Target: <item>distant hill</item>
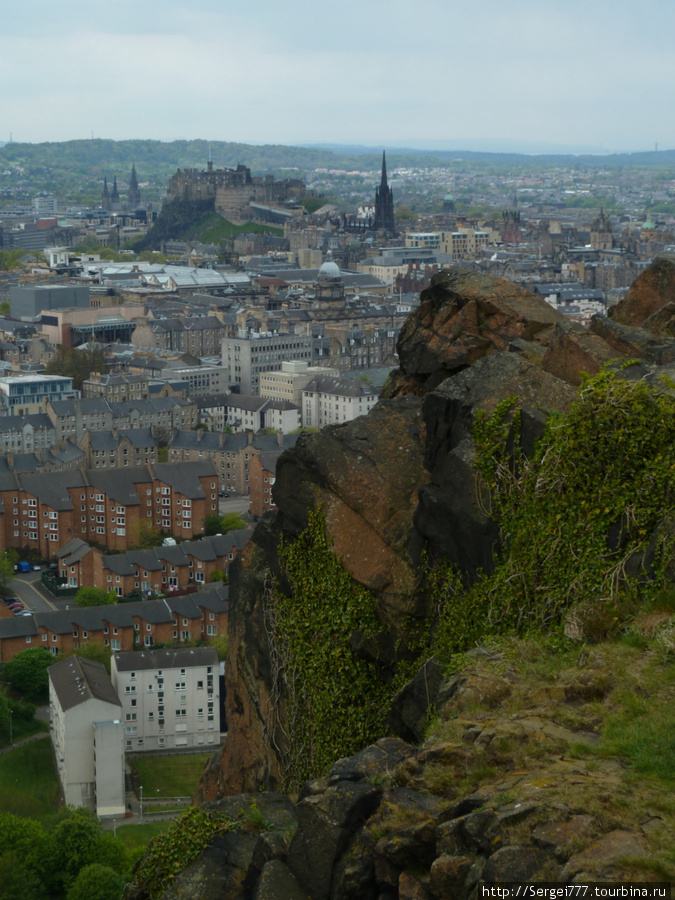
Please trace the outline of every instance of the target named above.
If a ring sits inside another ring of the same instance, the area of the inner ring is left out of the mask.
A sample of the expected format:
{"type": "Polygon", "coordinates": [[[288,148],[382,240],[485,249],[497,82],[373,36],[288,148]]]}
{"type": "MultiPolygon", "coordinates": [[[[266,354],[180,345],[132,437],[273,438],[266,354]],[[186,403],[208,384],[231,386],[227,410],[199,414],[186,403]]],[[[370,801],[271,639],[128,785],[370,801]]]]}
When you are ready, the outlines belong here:
{"type": "MultiPolygon", "coordinates": [[[[0,144],[0,188],[16,186],[16,170],[20,169],[21,187],[28,192],[50,191],[68,202],[84,205],[94,205],[100,202],[104,176],[110,182],[116,176],[121,196],[125,196],[132,165],[136,166],[143,201],[160,202],[165,195],[169,179],[178,168],[205,168],[209,157],[216,168],[246,164],[255,175],[270,174],[280,177],[306,177],[317,169],[357,170],[379,172],[383,151],[379,148],[352,146],[329,149],[322,147],[295,147],[275,144],[258,145],[200,140],[180,140],[169,142],[150,140],[121,141],[93,139],[35,144],[13,142],[0,144]]],[[[565,165],[583,168],[665,167],[675,165],[675,150],[607,155],[534,155],[457,150],[424,150],[386,147],[389,171],[397,167],[442,168],[462,162],[469,166],[491,165],[495,171],[504,170],[525,172],[557,165],[565,165]]]]}
{"type": "MultiPolygon", "coordinates": [[[[164,142],[153,140],[134,140],[120,141],[94,139],[35,144],[13,142],[0,145],[0,163],[21,165],[38,169],[42,167],[57,180],[59,173],[76,173],[99,179],[116,175],[118,180],[126,178],[135,163],[140,181],[165,182],[177,168],[194,167],[203,168],[210,157],[216,167],[231,167],[243,162],[255,173],[286,173],[290,170],[299,170],[300,174],[317,168],[378,169],[381,163],[381,149],[363,146],[295,147],[275,144],[259,145],[200,140],[164,142]]],[[[675,164],[675,150],[599,155],[501,153],[465,150],[426,150],[386,147],[388,166],[443,166],[454,160],[485,161],[508,164],[519,163],[530,166],[560,163],[618,166],[659,166],[675,164]]]]}

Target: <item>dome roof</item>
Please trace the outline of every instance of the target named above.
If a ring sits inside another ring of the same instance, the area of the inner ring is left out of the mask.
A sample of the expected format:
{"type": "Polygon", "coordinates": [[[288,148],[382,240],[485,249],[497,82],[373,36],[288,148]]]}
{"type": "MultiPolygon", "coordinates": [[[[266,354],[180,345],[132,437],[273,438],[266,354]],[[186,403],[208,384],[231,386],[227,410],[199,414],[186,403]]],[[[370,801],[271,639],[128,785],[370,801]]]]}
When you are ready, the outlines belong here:
{"type": "Polygon", "coordinates": [[[320,267],[318,271],[317,278],[319,280],[328,280],[341,278],[341,271],[338,265],[332,260],[332,253],[329,249],[327,256],[327,258],[320,267]]]}
{"type": "Polygon", "coordinates": [[[326,261],[320,266],[317,278],[338,278],[342,275],[339,267],[334,261],[326,261]]]}

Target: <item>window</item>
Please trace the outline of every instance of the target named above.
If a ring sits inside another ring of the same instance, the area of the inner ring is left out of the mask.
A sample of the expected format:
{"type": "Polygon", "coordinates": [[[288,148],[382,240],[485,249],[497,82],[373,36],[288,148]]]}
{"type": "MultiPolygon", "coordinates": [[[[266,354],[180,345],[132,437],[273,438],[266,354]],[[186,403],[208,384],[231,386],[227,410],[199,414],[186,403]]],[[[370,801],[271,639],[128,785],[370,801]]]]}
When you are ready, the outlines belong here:
{"type": "Polygon", "coordinates": [[[176,718],[185,718],[187,715],[187,710],[185,709],[177,709],[176,708],[175,713],[176,718]]]}

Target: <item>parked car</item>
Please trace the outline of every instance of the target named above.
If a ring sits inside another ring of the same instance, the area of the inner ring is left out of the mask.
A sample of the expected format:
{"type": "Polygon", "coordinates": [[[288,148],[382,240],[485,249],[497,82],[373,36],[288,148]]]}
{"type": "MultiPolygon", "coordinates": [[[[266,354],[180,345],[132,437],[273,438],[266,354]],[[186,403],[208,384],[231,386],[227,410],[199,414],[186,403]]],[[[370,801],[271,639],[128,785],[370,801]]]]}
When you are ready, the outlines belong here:
{"type": "Polygon", "coordinates": [[[3,602],[8,605],[11,603],[19,601],[20,603],[20,599],[18,596],[14,595],[7,595],[2,598],[3,602]]]}
{"type": "Polygon", "coordinates": [[[25,608],[24,604],[20,601],[19,601],[8,604],[9,609],[13,610],[14,611],[21,610],[25,608]]]}
{"type": "Polygon", "coordinates": [[[33,564],[32,566],[32,570],[35,571],[41,571],[41,567],[42,568],[39,564],[33,564]]]}
{"type": "Polygon", "coordinates": [[[24,608],[25,609],[17,610],[13,613],[15,617],[20,617],[29,616],[33,615],[32,611],[24,608]]]}

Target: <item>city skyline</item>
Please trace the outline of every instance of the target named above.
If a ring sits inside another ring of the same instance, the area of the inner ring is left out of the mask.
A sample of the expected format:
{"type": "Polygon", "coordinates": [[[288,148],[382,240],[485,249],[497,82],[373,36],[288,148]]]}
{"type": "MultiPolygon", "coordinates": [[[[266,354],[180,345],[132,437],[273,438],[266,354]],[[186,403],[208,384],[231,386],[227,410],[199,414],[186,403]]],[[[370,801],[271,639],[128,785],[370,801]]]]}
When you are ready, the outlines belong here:
{"type": "Polygon", "coordinates": [[[345,1],[321,8],[309,0],[292,0],[283,6],[263,0],[252,10],[230,2],[118,2],[111,10],[76,0],[57,8],[41,0],[28,1],[5,12],[0,43],[0,69],[5,87],[0,98],[0,141],[39,142],[95,137],[171,140],[196,137],[247,143],[401,145],[410,147],[529,152],[624,152],[675,148],[675,127],[665,115],[675,63],[668,45],[675,9],[664,0],[655,0],[639,6],[624,0],[597,0],[592,6],[573,0],[563,6],[522,0],[511,5],[485,0],[480,15],[453,0],[423,0],[413,7],[398,0],[345,1]]]}

